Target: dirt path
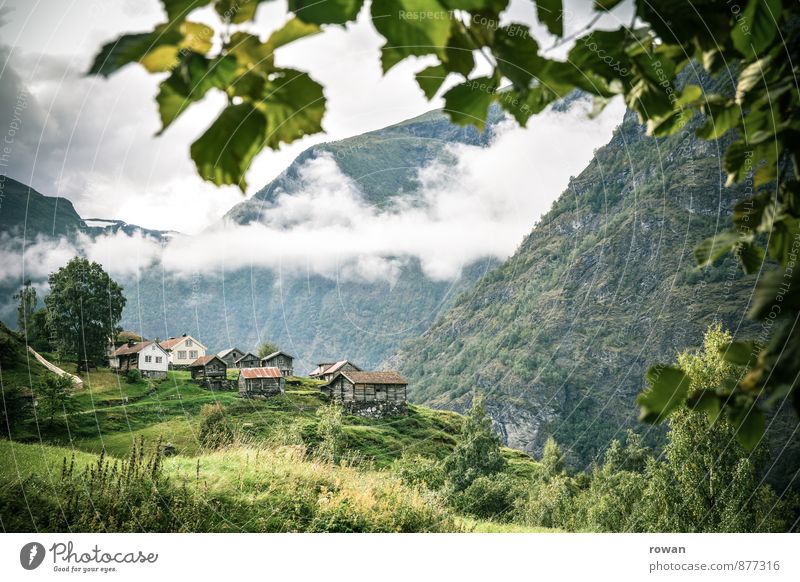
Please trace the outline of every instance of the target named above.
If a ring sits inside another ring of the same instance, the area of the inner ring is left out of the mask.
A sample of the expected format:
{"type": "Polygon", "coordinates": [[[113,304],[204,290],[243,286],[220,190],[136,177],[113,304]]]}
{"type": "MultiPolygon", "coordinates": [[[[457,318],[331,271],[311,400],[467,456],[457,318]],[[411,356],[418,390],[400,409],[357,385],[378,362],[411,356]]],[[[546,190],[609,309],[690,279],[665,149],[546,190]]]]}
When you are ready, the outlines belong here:
{"type": "Polygon", "coordinates": [[[60,368],[48,361],[31,347],[29,345],[28,348],[29,352],[34,356],[36,360],[52,372],[59,376],[67,376],[72,378],[75,388],[83,388],[83,380],[77,376],[66,372],[60,368]]]}

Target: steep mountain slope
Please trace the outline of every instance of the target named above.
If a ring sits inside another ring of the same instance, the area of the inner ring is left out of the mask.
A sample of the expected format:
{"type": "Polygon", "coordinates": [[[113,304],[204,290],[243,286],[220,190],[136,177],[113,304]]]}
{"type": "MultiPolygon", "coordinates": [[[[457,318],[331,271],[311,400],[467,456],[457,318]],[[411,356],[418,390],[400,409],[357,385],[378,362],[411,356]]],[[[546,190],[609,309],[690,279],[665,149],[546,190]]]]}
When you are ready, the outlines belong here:
{"type": "Polygon", "coordinates": [[[697,141],[692,124],[674,137],[658,140],[645,136],[643,128],[629,113],[609,144],[599,149],[594,159],[539,222],[512,258],[483,278],[421,337],[411,341],[391,360],[411,381],[411,397],[416,401],[456,410],[465,410],[475,389],[487,393],[490,411],[509,446],[537,453],[550,434],[568,448],[574,464],[586,464],[628,425],[646,433],[650,442],[656,444],[662,431],[637,424],[634,398],[642,387],[644,370],[656,362],[673,362],[678,351],[700,344],[707,325],[719,320],[738,337],[754,331],[754,324],[743,319],[756,278],[743,276],[731,257],[711,268],[697,271],[691,250],[700,240],[728,226],[730,211],[742,192],[725,188],[720,159],[721,144],[697,141]]]}

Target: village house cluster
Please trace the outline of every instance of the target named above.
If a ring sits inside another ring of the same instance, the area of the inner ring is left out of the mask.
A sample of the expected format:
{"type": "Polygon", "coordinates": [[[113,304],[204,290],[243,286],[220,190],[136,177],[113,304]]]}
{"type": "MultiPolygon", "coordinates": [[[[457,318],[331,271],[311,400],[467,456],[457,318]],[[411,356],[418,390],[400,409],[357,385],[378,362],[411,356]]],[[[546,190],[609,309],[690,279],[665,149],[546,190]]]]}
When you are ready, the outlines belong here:
{"type": "MultiPolygon", "coordinates": [[[[109,366],[122,375],[136,369],[144,378],[165,378],[169,369],[184,369],[190,372],[192,380],[210,390],[237,390],[243,398],[268,398],[285,392],[286,379],[295,376],[293,355],[279,350],[264,357],[232,347],[216,353],[207,353],[207,347],[195,338],[186,334],[161,341],[144,340],[131,332],[121,332],[114,343],[109,346],[109,366]],[[229,374],[229,370],[236,370],[239,374],[229,374]]],[[[320,389],[349,413],[371,417],[407,414],[407,381],[396,371],[367,371],[347,360],[340,361],[319,363],[308,377],[322,382],[320,389]]]]}

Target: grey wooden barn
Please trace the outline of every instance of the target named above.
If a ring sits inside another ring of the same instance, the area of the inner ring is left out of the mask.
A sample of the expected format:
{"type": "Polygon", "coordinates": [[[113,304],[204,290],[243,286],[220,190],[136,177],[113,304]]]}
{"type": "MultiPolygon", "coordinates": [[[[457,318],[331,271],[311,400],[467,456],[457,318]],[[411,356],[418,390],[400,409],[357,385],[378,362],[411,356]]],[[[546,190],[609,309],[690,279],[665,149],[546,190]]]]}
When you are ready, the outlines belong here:
{"type": "Polygon", "coordinates": [[[260,361],[258,356],[252,353],[248,352],[234,362],[235,367],[240,369],[245,368],[254,368],[259,367],[260,361]]]}
{"type": "Polygon", "coordinates": [[[379,417],[393,415],[403,415],[407,413],[407,404],[406,395],[408,382],[398,373],[393,371],[348,371],[339,371],[323,388],[330,396],[332,401],[341,404],[349,413],[370,417],[379,417]]]}
{"type": "Polygon", "coordinates": [[[238,382],[238,388],[240,396],[248,398],[264,398],[281,394],[285,391],[285,379],[280,370],[275,367],[258,367],[256,368],[243,368],[240,372],[238,382]]]}
{"type": "Polygon", "coordinates": [[[281,372],[284,377],[292,376],[294,375],[293,368],[293,356],[281,351],[277,351],[262,358],[260,363],[262,367],[277,367],[281,372]]]}

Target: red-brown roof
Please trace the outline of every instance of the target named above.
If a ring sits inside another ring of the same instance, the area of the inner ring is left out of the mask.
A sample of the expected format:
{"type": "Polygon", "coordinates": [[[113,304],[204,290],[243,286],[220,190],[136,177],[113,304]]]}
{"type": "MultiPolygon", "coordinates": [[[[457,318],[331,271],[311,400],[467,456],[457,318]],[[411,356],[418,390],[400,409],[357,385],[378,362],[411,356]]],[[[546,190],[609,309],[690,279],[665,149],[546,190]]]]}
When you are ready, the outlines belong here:
{"type": "Polygon", "coordinates": [[[280,369],[276,367],[260,367],[256,368],[245,368],[241,369],[240,373],[245,379],[268,378],[278,378],[282,377],[280,369]]]}
{"type": "Polygon", "coordinates": [[[152,341],[147,341],[143,342],[139,342],[131,346],[126,344],[115,350],[112,355],[117,356],[127,355],[139,352],[144,348],[153,343],[152,341]]]}
{"type": "Polygon", "coordinates": [[[215,359],[219,360],[222,364],[227,366],[224,361],[217,356],[213,354],[211,355],[201,356],[189,365],[189,367],[197,367],[204,366],[211,362],[211,361],[215,359]]]}
{"type": "Polygon", "coordinates": [[[407,385],[408,383],[398,372],[392,371],[346,371],[340,373],[356,384],[398,384],[407,385]]]}
{"type": "Polygon", "coordinates": [[[352,366],[358,370],[360,370],[360,368],[351,362],[347,360],[343,360],[330,364],[319,364],[317,368],[309,375],[310,377],[322,375],[333,374],[338,371],[348,363],[352,366]]]}

